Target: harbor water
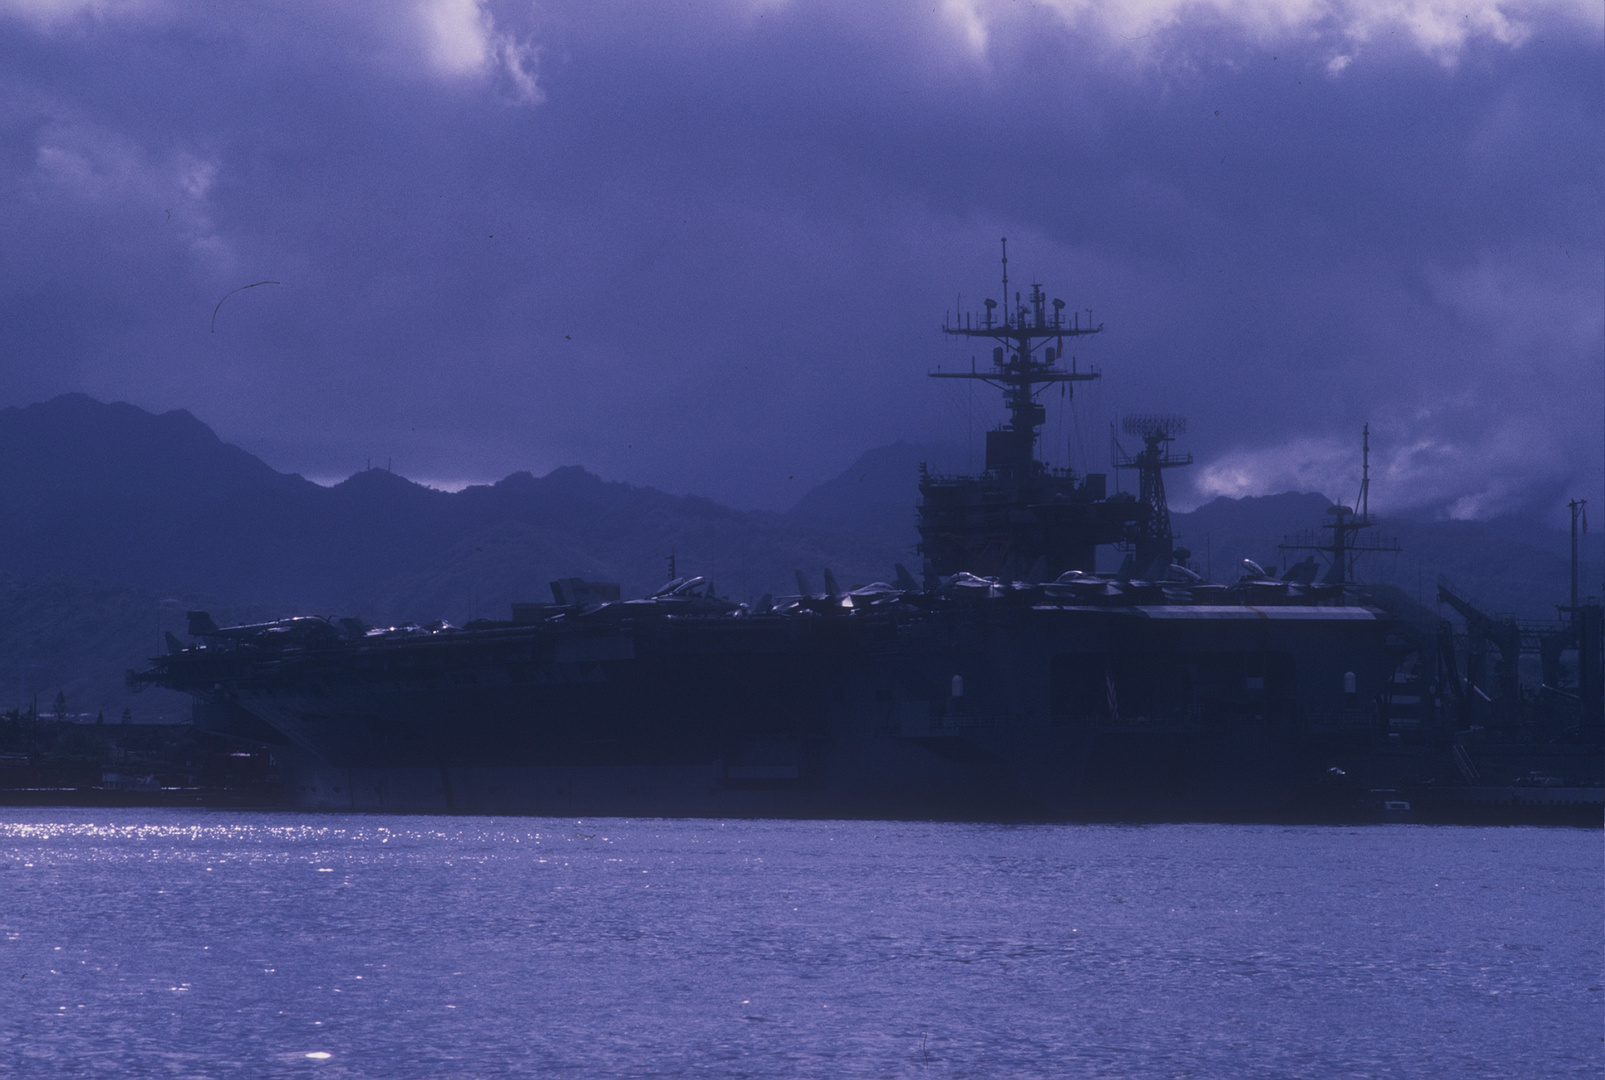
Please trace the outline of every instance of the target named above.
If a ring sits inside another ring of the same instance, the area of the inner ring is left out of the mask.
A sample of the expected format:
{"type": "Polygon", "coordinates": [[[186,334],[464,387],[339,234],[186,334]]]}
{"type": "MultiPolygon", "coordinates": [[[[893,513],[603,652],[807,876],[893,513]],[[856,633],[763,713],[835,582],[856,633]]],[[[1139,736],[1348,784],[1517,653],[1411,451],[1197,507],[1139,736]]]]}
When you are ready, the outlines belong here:
{"type": "Polygon", "coordinates": [[[425,817],[118,810],[0,809],[0,1073],[21,1077],[1116,1077],[1584,1077],[1605,1069],[1602,842],[1597,830],[1451,827],[1015,826],[916,823],[425,817]]]}

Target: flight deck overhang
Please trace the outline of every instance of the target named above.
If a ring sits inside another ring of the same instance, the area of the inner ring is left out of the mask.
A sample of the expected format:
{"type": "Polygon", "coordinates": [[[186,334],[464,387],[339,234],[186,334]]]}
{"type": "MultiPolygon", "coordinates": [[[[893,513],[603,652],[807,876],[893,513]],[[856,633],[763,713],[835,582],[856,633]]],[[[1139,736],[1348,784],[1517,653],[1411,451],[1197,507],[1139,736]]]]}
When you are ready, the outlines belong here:
{"type": "Polygon", "coordinates": [[[1355,606],[1294,606],[1280,607],[1237,605],[1139,605],[1126,609],[1152,619],[1308,621],[1315,622],[1352,621],[1377,621],[1381,615],[1375,609],[1355,606]]]}

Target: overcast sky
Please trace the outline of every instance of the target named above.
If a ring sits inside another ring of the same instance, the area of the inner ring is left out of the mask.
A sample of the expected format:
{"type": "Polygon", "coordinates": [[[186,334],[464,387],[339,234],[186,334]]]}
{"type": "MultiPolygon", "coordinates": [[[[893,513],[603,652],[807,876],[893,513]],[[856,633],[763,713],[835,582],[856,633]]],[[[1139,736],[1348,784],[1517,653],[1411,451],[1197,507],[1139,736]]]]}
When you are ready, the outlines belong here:
{"type": "Polygon", "coordinates": [[[327,480],[385,460],[410,477],[445,485],[581,463],[606,477],[779,509],[868,449],[898,439],[963,441],[1001,414],[993,398],[923,377],[972,354],[938,333],[947,310],[998,295],[998,238],[1008,236],[1012,283],[1037,282],[1107,327],[1075,351],[1105,376],[1071,403],[1049,400],[1049,456],[1083,469],[1106,468],[1110,419],[1133,411],[1185,412],[1197,465],[1172,478],[1181,500],[1306,488],[1352,498],[1361,424],[1372,424],[1376,504],[1474,517],[1533,509],[1559,522],[1568,495],[1605,500],[1605,41],[1599,0],[1226,0],[826,2],[304,2],[300,0],[0,0],[0,405],[28,404],[72,389],[157,410],[185,408],[277,468],[327,480]]]}

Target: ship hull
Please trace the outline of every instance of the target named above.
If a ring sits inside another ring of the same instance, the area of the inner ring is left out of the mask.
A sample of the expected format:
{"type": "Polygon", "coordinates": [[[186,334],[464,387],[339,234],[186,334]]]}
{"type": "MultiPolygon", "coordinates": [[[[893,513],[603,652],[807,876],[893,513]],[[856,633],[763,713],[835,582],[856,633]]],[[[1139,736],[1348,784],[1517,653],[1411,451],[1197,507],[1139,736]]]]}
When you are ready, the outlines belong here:
{"type": "Polygon", "coordinates": [[[202,727],[275,743],[291,805],[359,810],[641,815],[1101,820],[1270,819],[1340,815],[1364,784],[1409,783],[1428,767],[1421,753],[1390,765],[1383,697],[1403,652],[1396,625],[1374,608],[1145,607],[1108,608],[1037,605],[891,616],[672,619],[541,627],[329,646],[264,657],[202,650],[169,665],[167,683],[194,693],[202,727]]]}

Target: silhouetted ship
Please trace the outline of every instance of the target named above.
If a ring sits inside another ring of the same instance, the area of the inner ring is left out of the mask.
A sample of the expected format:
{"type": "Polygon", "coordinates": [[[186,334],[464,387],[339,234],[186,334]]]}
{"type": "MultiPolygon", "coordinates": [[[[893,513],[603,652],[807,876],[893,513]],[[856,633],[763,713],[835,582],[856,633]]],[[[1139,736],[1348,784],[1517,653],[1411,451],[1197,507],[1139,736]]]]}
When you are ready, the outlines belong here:
{"type": "Polygon", "coordinates": [[[1192,460],[1170,449],[1185,425],[1177,416],[1128,417],[1114,464],[1136,474],[1136,494],[1108,491],[1107,475],[1047,467],[1036,456],[1043,389],[1099,378],[1066,355],[1066,342],[1101,331],[1035,286],[1009,299],[1005,246],[1003,300],[943,328],[951,336],[991,343],[990,363],[932,377],[981,381],[1003,390],[1010,421],[987,434],[980,476],[919,475],[922,582],[899,565],[894,582],[842,589],[828,570],[818,592],[799,573],[797,595],[733,604],[698,577],[671,580],[650,597],[621,600],[617,585],[554,581],[552,604],[515,604],[511,621],[381,628],[311,617],[225,629],[192,612],[188,647],[178,642],[131,680],[191,693],[199,726],[275,747],[290,803],[308,807],[561,814],[1059,819],[1300,819],[1419,816],[1508,820],[1527,814],[1597,822],[1601,809],[1600,606],[1572,601],[1567,622],[1536,629],[1486,615],[1444,583],[1469,620],[1462,636],[1395,590],[1354,584],[1355,556],[1395,546],[1369,537],[1368,466],[1355,507],[1333,507],[1321,535],[1289,537],[1283,547],[1305,555],[1278,574],[1248,561],[1234,584],[1206,582],[1171,532],[1163,474],[1192,460]],[[1544,661],[1544,692],[1529,700],[1515,679],[1522,653],[1535,651],[1544,661]],[[1096,552],[1112,546],[1124,556],[1118,573],[1098,574],[1096,552]]]}

